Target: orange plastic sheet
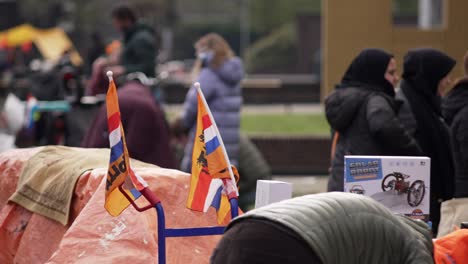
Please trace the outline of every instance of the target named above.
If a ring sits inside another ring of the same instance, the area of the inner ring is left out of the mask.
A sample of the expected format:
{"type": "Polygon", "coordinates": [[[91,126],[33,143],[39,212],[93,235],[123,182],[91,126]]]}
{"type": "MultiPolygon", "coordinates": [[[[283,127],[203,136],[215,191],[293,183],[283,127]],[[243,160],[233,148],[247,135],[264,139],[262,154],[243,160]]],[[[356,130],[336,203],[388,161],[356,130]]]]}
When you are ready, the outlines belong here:
{"type": "MultiPolygon", "coordinates": [[[[111,217],[104,209],[104,192],[106,168],[95,169],[82,175],[77,183],[72,203],[72,212],[68,227],[39,215],[33,214],[21,207],[11,203],[7,204],[8,197],[14,192],[23,164],[39,149],[15,150],[0,154],[0,263],[112,263],[157,263],[157,223],[155,209],[140,213],[131,207],[127,208],[119,217],[111,217]]],[[[167,228],[210,226],[216,225],[216,215],[213,209],[206,214],[188,210],[185,206],[189,185],[189,174],[175,170],[152,168],[141,168],[136,170],[148,183],[161,200],[165,210],[167,228]]],[[[206,236],[204,237],[168,238],[166,246],[167,263],[208,263],[210,256],[221,236],[206,236]]]]}
{"type": "Polygon", "coordinates": [[[434,259],[436,264],[464,263],[468,263],[468,229],[459,229],[449,234],[434,241],[434,259]]]}

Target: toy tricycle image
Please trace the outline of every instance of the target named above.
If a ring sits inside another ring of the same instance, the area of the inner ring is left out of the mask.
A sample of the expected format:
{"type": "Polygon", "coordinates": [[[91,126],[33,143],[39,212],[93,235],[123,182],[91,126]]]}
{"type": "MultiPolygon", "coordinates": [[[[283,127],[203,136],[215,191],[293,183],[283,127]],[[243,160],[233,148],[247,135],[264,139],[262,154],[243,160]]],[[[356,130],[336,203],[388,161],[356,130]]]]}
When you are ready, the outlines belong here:
{"type": "Polygon", "coordinates": [[[404,181],[411,176],[398,172],[394,172],[385,176],[382,181],[381,185],[383,192],[392,190],[396,191],[400,194],[407,193],[407,200],[409,205],[413,207],[418,206],[422,201],[424,197],[425,193],[425,185],[424,181],[420,180],[415,180],[410,186],[410,181],[404,181]]]}
{"type": "Polygon", "coordinates": [[[365,189],[360,185],[353,185],[351,189],[350,188],[350,193],[358,194],[363,195],[365,194],[365,189]]]}

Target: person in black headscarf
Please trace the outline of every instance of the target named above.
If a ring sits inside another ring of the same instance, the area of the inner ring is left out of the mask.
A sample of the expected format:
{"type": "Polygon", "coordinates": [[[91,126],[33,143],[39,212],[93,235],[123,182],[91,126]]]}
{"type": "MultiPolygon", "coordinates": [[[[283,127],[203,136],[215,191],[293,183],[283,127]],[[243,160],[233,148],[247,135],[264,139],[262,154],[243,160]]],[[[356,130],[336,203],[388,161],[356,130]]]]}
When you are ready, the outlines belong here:
{"type": "Polygon", "coordinates": [[[405,102],[403,107],[400,112],[401,120],[404,126],[407,127],[423,151],[423,155],[431,158],[430,179],[430,191],[431,195],[430,204],[430,220],[432,221],[434,234],[436,234],[440,218],[440,204],[441,202],[452,198],[454,186],[454,169],[452,155],[450,145],[450,137],[448,128],[442,118],[441,111],[441,93],[447,88],[450,83],[449,74],[457,62],[442,52],[432,49],[416,49],[408,52],[404,57],[403,78],[397,98],[401,98],[405,102]]]}
{"type": "Polygon", "coordinates": [[[326,117],[334,132],[334,138],[337,139],[332,159],[331,176],[328,183],[328,191],[343,191],[344,171],[344,155],[392,155],[407,156],[420,155],[421,152],[415,141],[405,130],[397,118],[397,113],[399,105],[394,98],[395,94],[394,87],[398,81],[398,77],[396,73],[396,62],[393,56],[382,50],[376,49],[365,49],[354,59],[345,74],[341,82],[333,93],[326,99],[325,104],[326,117]]]}

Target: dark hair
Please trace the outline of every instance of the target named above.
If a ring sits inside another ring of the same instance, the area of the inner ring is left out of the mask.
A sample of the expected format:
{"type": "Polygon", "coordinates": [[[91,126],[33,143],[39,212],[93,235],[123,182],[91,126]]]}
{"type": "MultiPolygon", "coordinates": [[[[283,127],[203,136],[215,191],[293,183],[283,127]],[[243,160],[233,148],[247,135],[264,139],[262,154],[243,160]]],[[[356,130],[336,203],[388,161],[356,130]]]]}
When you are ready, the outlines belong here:
{"type": "Polygon", "coordinates": [[[112,17],[119,20],[124,20],[128,19],[130,22],[135,23],[136,21],[136,17],[135,13],[130,7],[125,5],[115,7],[112,11],[112,17]]]}

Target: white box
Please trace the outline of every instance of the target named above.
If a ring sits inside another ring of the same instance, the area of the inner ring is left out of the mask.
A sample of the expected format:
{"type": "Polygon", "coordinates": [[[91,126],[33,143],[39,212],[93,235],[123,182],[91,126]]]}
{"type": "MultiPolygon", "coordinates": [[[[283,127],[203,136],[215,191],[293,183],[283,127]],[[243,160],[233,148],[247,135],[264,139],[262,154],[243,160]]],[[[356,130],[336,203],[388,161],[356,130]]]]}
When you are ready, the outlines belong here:
{"type": "Polygon", "coordinates": [[[256,195],[255,208],[257,208],[273,203],[292,198],[292,184],[287,182],[267,180],[257,180],[256,195]]]}
{"type": "Polygon", "coordinates": [[[344,191],[369,196],[383,204],[388,208],[395,213],[402,214],[417,219],[428,221],[430,204],[430,158],[426,157],[409,157],[387,156],[345,156],[344,185],[344,191]]]}

